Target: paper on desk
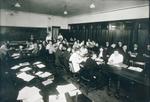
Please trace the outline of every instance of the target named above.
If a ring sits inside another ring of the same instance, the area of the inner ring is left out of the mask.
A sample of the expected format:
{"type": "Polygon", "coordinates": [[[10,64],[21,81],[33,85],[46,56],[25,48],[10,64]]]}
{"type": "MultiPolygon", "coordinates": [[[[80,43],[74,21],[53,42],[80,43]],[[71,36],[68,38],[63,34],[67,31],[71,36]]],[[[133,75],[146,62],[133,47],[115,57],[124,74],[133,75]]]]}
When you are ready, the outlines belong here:
{"type": "Polygon", "coordinates": [[[48,80],[42,82],[43,85],[45,86],[50,84],[54,82],[50,79],[46,79],[48,80]]]}
{"type": "Polygon", "coordinates": [[[37,64],[41,64],[43,62],[39,61],[37,61],[32,64],[36,65],[37,64]]]}
{"type": "MultiPolygon", "coordinates": [[[[25,101],[26,102],[38,102],[36,101],[42,99],[42,97],[39,92],[41,90],[36,87],[35,86],[31,87],[26,86],[25,88],[24,86],[24,88],[20,90],[18,95],[17,100],[23,100],[23,102],[25,101]]],[[[41,100],[40,102],[42,102],[41,100]]]]}
{"type": "Polygon", "coordinates": [[[121,64],[122,69],[123,68],[127,68],[129,66],[125,64],[121,64]]]}
{"type": "Polygon", "coordinates": [[[27,67],[24,68],[19,70],[23,72],[31,70],[33,68],[27,67]]]}
{"type": "Polygon", "coordinates": [[[139,67],[135,67],[131,66],[127,68],[130,70],[137,71],[138,72],[142,72],[143,70],[143,69],[139,67]]]}
{"type": "Polygon", "coordinates": [[[57,88],[56,88],[59,93],[64,93],[76,90],[77,88],[72,84],[68,84],[66,85],[58,85],[57,88]]]}
{"type": "Polygon", "coordinates": [[[37,66],[38,68],[42,68],[47,67],[43,64],[38,64],[37,66]]]}
{"type": "Polygon", "coordinates": [[[23,100],[23,102],[44,102],[44,101],[41,95],[33,95],[32,97],[27,99],[23,100]]]}
{"type": "Polygon", "coordinates": [[[10,56],[13,57],[20,56],[20,54],[18,53],[14,53],[10,56]]]}
{"type": "Polygon", "coordinates": [[[20,56],[16,56],[12,59],[18,59],[19,57],[20,56]]]}
{"type": "Polygon", "coordinates": [[[25,74],[27,73],[23,72],[19,74],[18,73],[17,77],[23,79],[23,80],[28,82],[30,81],[35,77],[29,74],[25,74]]]}
{"type": "Polygon", "coordinates": [[[24,62],[19,64],[21,66],[27,66],[31,64],[28,62],[24,62]]]}
{"type": "Polygon", "coordinates": [[[121,63],[123,64],[113,64],[113,66],[120,68],[127,68],[128,66],[128,65],[121,63]]]}
{"type": "Polygon", "coordinates": [[[35,75],[39,75],[43,73],[42,71],[37,71],[39,72],[35,73],[35,75]]]}
{"type": "Polygon", "coordinates": [[[145,63],[143,62],[135,62],[136,64],[141,65],[145,65],[145,63]]]}
{"type": "Polygon", "coordinates": [[[45,73],[38,75],[39,77],[44,78],[48,77],[53,74],[48,72],[43,72],[45,73]]]}
{"type": "Polygon", "coordinates": [[[69,95],[71,96],[75,96],[77,92],[78,94],[78,95],[83,93],[80,91],[80,90],[76,89],[77,90],[69,91],[69,95]]]}
{"type": "Polygon", "coordinates": [[[10,68],[14,70],[20,68],[20,65],[16,65],[10,68]]]}
{"type": "Polygon", "coordinates": [[[60,94],[58,95],[50,95],[49,98],[49,102],[67,102],[65,95],[66,94],[60,94]]]}

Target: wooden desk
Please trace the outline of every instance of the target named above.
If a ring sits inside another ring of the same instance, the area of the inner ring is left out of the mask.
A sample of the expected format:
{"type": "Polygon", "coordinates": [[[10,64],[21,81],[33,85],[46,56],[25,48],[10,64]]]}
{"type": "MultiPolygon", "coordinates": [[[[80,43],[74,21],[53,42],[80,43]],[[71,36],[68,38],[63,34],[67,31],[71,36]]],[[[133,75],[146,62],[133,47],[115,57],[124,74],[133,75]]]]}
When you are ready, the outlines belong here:
{"type": "MultiPolygon", "coordinates": [[[[145,73],[143,72],[137,72],[130,70],[126,68],[123,68],[110,65],[103,65],[102,70],[103,73],[106,73],[111,76],[109,76],[108,90],[110,89],[111,83],[111,79],[112,81],[111,75],[115,75],[117,79],[117,86],[116,93],[119,97],[120,89],[120,82],[122,79],[126,79],[127,81],[131,82],[131,88],[130,86],[131,90],[131,94],[130,92],[131,95],[135,94],[133,91],[134,85],[141,85],[145,87],[147,87],[147,89],[150,89],[150,76],[145,76],[145,73]]],[[[150,91],[148,93],[150,96],[150,91]]]]}
{"type": "Polygon", "coordinates": [[[130,70],[126,68],[118,68],[114,66],[108,65],[104,65],[104,68],[103,66],[102,71],[117,75],[120,77],[122,77],[128,79],[128,80],[136,82],[138,84],[142,84],[142,85],[150,87],[150,76],[145,76],[145,73],[143,72],[137,72],[130,70]]]}

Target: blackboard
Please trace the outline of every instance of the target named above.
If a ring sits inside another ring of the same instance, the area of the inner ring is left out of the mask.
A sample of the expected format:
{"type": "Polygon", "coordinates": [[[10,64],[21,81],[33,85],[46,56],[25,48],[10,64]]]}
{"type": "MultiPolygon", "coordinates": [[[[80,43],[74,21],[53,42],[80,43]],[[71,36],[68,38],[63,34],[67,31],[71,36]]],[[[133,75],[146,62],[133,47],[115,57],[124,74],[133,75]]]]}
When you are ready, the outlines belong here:
{"type": "Polygon", "coordinates": [[[25,41],[30,40],[32,34],[35,40],[45,40],[45,38],[47,34],[47,28],[45,27],[46,28],[42,28],[26,27],[12,27],[4,26],[0,26],[0,41],[25,41]]]}

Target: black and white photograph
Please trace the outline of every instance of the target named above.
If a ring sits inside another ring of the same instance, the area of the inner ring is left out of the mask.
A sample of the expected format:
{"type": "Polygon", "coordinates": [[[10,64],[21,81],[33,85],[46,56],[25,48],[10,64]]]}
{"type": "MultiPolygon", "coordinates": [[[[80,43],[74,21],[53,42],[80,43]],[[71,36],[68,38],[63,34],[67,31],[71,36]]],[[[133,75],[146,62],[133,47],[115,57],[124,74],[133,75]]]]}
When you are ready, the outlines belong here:
{"type": "Polygon", "coordinates": [[[150,102],[150,0],[0,0],[0,102],[150,102]]]}

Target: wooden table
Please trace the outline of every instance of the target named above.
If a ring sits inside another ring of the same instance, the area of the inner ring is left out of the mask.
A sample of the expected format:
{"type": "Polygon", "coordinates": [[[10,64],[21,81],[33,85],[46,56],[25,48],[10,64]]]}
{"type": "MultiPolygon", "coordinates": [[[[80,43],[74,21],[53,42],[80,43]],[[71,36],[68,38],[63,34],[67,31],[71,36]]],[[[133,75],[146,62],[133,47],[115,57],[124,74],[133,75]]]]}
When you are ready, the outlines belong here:
{"type": "MultiPolygon", "coordinates": [[[[129,81],[130,83],[131,81],[131,88],[130,86],[131,90],[131,95],[132,95],[135,93],[132,91],[134,87],[134,85],[139,85],[139,84],[145,87],[147,87],[148,90],[147,91],[149,90],[148,95],[150,95],[150,89],[149,91],[150,87],[150,75],[145,75],[145,74],[144,70],[143,72],[137,72],[130,70],[126,68],[120,67],[122,66],[118,67],[114,66],[105,64],[104,66],[103,64],[102,71],[102,72],[106,74],[106,72],[108,76],[109,75],[108,87],[108,91],[110,89],[111,83],[112,78],[111,75],[115,75],[117,79],[117,83],[116,94],[119,95],[120,91],[120,81],[123,79],[125,79],[129,81]]],[[[150,97],[149,100],[150,102],[150,97]]]]}

